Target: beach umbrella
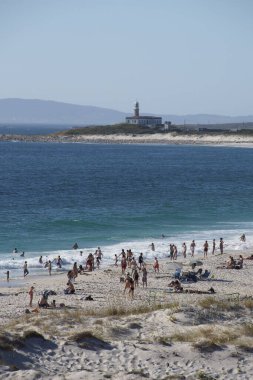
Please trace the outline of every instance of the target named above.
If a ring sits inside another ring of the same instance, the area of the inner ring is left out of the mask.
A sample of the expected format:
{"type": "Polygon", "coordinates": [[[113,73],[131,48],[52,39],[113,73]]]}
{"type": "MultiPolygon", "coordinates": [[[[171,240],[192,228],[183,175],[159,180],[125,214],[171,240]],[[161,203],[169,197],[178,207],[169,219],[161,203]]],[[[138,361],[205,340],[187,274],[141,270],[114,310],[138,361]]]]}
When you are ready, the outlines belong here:
{"type": "Polygon", "coordinates": [[[203,264],[203,262],[199,260],[195,259],[197,260],[191,260],[189,263],[190,266],[194,265],[198,266],[202,266],[203,264]]]}

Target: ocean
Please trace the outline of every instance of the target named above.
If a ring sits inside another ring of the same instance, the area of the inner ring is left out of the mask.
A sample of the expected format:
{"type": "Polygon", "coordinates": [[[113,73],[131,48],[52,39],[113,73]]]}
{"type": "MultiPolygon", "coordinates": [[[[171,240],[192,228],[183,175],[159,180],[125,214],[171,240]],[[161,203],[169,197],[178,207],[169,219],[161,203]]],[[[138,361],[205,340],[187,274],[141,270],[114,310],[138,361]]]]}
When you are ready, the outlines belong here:
{"type": "Polygon", "coordinates": [[[89,252],[94,252],[99,245],[104,255],[104,263],[113,263],[114,255],[120,253],[122,248],[127,249],[131,248],[137,256],[141,251],[148,258],[168,256],[169,243],[176,243],[180,252],[183,241],[189,246],[192,239],[196,240],[196,254],[202,257],[204,241],[223,238],[225,243],[225,250],[244,250],[248,254],[252,253],[253,243],[253,149],[244,148],[178,145],[125,145],[105,144],[0,142],[0,203],[0,277],[8,269],[13,273],[20,274],[24,261],[20,254],[24,250],[30,271],[37,271],[41,266],[38,261],[40,255],[51,260],[61,254],[65,268],[72,265],[74,261],[82,263],[89,252]],[[246,242],[242,243],[239,238],[242,233],[246,233],[246,242]],[[156,251],[152,252],[150,248],[151,241],[155,243],[156,251]],[[75,251],[71,248],[76,241],[80,249],[75,251]],[[15,247],[19,250],[17,254],[12,253],[15,247]],[[79,255],[83,250],[83,258],[79,255]]]}

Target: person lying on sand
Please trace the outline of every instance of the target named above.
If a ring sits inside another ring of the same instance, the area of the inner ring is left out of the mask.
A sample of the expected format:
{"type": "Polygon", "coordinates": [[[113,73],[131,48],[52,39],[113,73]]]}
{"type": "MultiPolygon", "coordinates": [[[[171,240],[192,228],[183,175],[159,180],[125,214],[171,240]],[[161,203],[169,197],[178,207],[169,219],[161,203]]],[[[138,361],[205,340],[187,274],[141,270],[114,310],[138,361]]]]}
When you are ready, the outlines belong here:
{"type": "Polygon", "coordinates": [[[245,261],[245,259],[248,260],[253,260],[253,253],[252,255],[244,258],[245,261]]]}
{"type": "Polygon", "coordinates": [[[196,294],[214,294],[215,292],[215,291],[212,287],[207,291],[200,290],[194,289],[183,289],[183,293],[196,294]]]}
{"type": "Polygon", "coordinates": [[[211,294],[215,293],[215,290],[211,287],[208,291],[204,291],[195,289],[184,289],[181,284],[179,280],[177,279],[175,280],[173,280],[168,286],[173,288],[175,292],[180,292],[194,294],[211,294]]]}

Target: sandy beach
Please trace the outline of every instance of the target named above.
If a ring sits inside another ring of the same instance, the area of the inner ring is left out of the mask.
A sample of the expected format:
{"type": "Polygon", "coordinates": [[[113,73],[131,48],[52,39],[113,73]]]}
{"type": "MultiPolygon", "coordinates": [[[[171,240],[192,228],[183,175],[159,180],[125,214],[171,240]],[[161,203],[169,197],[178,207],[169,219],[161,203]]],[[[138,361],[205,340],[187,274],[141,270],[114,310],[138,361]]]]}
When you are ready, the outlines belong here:
{"type": "Polygon", "coordinates": [[[65,135],[9,135],[8,134],[0,135],[0,141],[10,141],[33,142],[67,142],[92,143],[115,144],[181,144],[204,145],[230,146],[251,147],[253,146],[253,137],[248,135],[240,135],[231,133],[229,134],[202,133],[188,134],[181,134],[174,132],[169,133],[160,133],[140,135],[126,135],[122,134],[104,135],[79,135],[75,136],[65,135]]]}
{"type": "MultiPolygon", "coordinates": [[[[120,282],[121,268],[113,266],[105,267],[102,262],[101,268],[78,276],[75,282],[76,294],[65,295],[63,291],[66,287],[68,268],[50,275],[28,276],[20,281],[17,286],[12,287],[13,280],[1,286],[0,293],[1,342],[0,351],[1,362],[0,371],[0,379],[143,379],[251,379],[253,375],[252,359],[253,341],[253,329],[252,320],[253,298],[252,282],[253,274],[253,261],[245,259],[243,269],[218,269],[228,260],[229,252],[222,255],[210,256],[204,260],[202,268],[212,271],[209,278],[195,283],[182,283],[184,289],[207,291],[213,286],[216,294],[171,293],[168,289],[168,283],[172,280],[175,269],[169,258],[160,261],[160,273],[154,273],[152,262],[147,262],[148,274],[148,287],[143,289],[141,283],[136,287],[133,301],[127,294],[123,294],[124,283],[120,282]],[[49,303],[56,299],[56,308],[37,309],[37,304],[44,289],[56,291],[56,295],[49,296],[49,303]],[[33,306],[29,307],[29,288],[33,285],[35,289],[34,294],[33,306]],[[89,295],[93,298],[92,302],[84,299],[89,295]]],[[[183,270],[189,270],[190,256],[183,260],[180,256],[177,261],[183,264],[183,270]]]]}

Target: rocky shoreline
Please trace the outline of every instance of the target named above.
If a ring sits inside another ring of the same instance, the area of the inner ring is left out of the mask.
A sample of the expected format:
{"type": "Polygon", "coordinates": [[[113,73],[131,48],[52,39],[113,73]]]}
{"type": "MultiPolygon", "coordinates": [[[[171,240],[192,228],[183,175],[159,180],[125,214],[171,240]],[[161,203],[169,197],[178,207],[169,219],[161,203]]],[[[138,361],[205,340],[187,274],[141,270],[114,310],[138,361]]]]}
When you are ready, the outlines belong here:
{"type": "Polygon", "coordinates": [[[22,135],[4,134],[0,135],[0,141],[5,142],[24,142],[31,143],[29,142],[50,143],[94,143],[113,144],[111,143],[120,144],[173,144],[210,145],[246,146],[250,148],[253,143],[253,136],[233,134],[226,135],[226,134],[207,134],[202,133],[190,134],[179,134],[172,132],[173,133],[162,134],[162,133],[139,135],[125,135],[121,134],[103,135],[31,135],[22,135]]]}

